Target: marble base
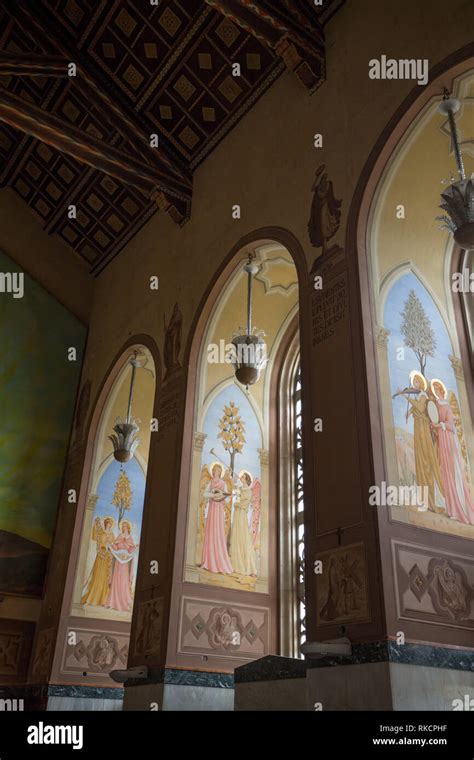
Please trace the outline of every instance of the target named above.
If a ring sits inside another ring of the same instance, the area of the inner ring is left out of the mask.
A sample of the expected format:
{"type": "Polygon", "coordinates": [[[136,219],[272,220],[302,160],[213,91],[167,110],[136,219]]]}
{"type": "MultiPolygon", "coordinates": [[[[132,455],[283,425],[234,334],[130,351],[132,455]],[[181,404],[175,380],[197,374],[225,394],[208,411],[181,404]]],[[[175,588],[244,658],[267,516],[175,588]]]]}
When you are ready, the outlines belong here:
{"type": "Polygon", "coordinates": [[[154,709],[166,711],[232,711],[234,707],[234,678],[231,674],[200,671],[182,670],[169,668],[151,669],[145,682],[134,680],[127,681],[125,687],[124,710],[133,710],[148,711],[154,709]]]}
{"type": "Polygon", "coordinates": [[[235,690],[235,703],[234,710],[239,711],[302,711],[307,710],[306,680],[297,678],[278,681],[260,681],[248,683],[237,683],[235,690]]]}
{"type": "Polygon", "coordinates": [[[464,704],[472,699],[472,708],[474,711],[474,672],[394,663],[390,663],[390,675],[394,710],[439,711],[453,711],[455,707],[460,707],[454,700],[460,700],[464,704]]]}
{"type": "Polygon", "coordinates": [[[73,697],[53,696],[48,698],[47,707],[47,711],[65,711],[69,712],[76,711],[121,711],[123,708],[123,701],[118,699],[99,699],[83,697],[73,697]]]}
{"type": "Polygon", "coordinates": [[[138,686],[130,686],[125,688],[123,711],[150,711],[157,706],[158,710],[163,710],[163,699],[164,683],[154,683],[152,684],[146,684],[138,686]]]}
{"type": "Polygon", "coordinates": [[[170,684],[165,684],[163,698],[163,710],[196,711],[234,711],[234,689],[224,689],[196,686],[178,686],[170,684]]]}
{"type": "Polygon", "coordinates": [[[269,656],[245,665],[235,670],[235,710],[373,711],[444,711],[474,709],[474,653],[470,651],[411,644],[398,647],[389,641],[354,646],[352,657],[317,657],[305,661],[288,658],[269,656]]]}
{"type": "Polygon", "coordinates": [[[306,664],[304,660],[271,655],[244,665],[235,670],[235,710],[242,711],[302,711],[307,710],[306,678],[306,664]]]}
{"type": "Polygon", "coordinates": [[[386,662],[312,668],[307,670],[305,679],[262,680],[236,684],[235,710],[315,711],[452,711],[455,706],[470,704],[470,699],[474,709],[474,672],[386,662]]]}
{"type": "Polygon", "coordinates": [[[390,666],[388,662],[377,662],[373,663],[338,666],[332,666],[324,668],[319,667],[307,670],[307,710],[335,711],[389,711],[393,709],[392,695],[390,685],[390,666]]]}
{"type": "Polygon", "coordinates": [[[157,704],[159,710],[168,711],[232,711],[234,707],[234,689],[191,685],[161,684],[157,683],[125,688],[124,711],[148,711],[155,708],[157,704]]]}

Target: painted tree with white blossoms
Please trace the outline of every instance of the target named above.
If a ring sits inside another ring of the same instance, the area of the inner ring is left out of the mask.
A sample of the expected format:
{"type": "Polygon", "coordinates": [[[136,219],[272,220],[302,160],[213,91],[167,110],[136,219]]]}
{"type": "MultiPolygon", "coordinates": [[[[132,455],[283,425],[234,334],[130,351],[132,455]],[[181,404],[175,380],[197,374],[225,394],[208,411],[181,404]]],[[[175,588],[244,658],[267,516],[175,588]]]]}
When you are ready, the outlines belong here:
{"type": "Polygon", "coordinates": [[[428,356],[433,356],[437,345],[434,331],[431,322],[414,290],[410,290],[407,300],[405,302],[403,311],[401,313],[402,319],[401,332],[406,346],[413,350],[419,361],[421,373],[425,376],[426,361],[428,356]]]}

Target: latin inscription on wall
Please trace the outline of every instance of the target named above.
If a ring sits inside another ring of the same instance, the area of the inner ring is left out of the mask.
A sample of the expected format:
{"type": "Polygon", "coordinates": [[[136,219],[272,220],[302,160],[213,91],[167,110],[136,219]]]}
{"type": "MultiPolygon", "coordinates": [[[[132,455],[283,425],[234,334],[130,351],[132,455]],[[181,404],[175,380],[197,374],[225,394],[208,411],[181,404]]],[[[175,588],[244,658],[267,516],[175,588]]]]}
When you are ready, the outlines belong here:
{"type": "Polygon", "coordinates": [[[161,439],[166,431],[178,422],[179,416],[179,411],[182,405],[182,380],[181,375],[176,373],[172,381],[166,384],[163,389],[159,417],[159,438],[161,439]]]}
{"type": "Polygon", "coordinates": [[[333,337],[335,333],[337,323],[346,318],[348,305],[346,274],[343,273],[325,285],[323,277],[323,287],[319,290],[315,290],[312,296],[312,341],[314,346],[323,342],[333,337]]]}

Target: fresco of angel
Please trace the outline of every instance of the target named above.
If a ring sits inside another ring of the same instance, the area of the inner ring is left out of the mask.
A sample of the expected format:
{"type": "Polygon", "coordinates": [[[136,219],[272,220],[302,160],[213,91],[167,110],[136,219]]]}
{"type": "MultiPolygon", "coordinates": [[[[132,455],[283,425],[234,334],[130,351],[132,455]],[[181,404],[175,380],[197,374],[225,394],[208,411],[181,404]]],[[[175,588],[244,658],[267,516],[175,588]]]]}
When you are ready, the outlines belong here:
{"type": "Polygon", "coordinates": [[[110,583],[112,574],[112,566],[113,558],[109,550],[109,546],[115,541],[115,536],[113,532],[114,520],[112,517],[105,517],[103,526],[101,520],[98,516],[94,522],[92,532],[92,540],[96,542],[96,556],[89,576],[85,585],[85,590],[81,600],[82,605],[88,604],[96,606],[105,605],[108,596],[110,583]]]}
{"type": "MultiPolygon", "coordinates": [[[[415,485],[427,489],[429,511],[437,516],[429,515],[429,528],[459,534],[460,527],[474,526],[474,500],[468,443],[464,429],[463,414],[469,415],[469,409],[462,410],[463,396],[458,383],[456,358],[452,338],[440,313],[431,296],[412,272],[399,278],[392,286],[385,300],[384,323],[388,336],[386,357],[388,364],[392,391],[398,389],[392,396],[392,411],[400,482],[407,486],[415,485]],[[400,391],[402,379],[409,373],[409,386],[400,391]],[[410,369],[414,356],[418,363],[418,368],[410,369]],[[405,410],[402,399],[407,402],[405,410]]],[[[412,521],[424,525],[422,515],[415,515],[412,521]]]]}
{"type": "Polygon", "coordinates": [[[403,396],[407,400],[408,408],[405,420],[413,416],[413,444],[415,456],[416,480],[418,486],[428,488],[429,509],[434,512],[439,513],[444,511],[436,505],[444,496],[441,473],[430,427],[430,418],[428,412],[429,399],[428,390],[428,383],[424,375],[416,370],[411,370],[410,375],[410,384],[409,388],[397,391],[397,395],[403,396]]]}
{"type": "Polygon", "coordinates": [[[112,575],[110,583],[110,588],[105,607],[106,606],[119,611],[129,611],[133,603],[133,595],[135,580],[135,561],[138,554],[139,546],[134,541],[131,535],[132,531],[132,524],[127,520],[122,520],[120,524],[120,532],[113,543],[108,548],[114,559],[112,575]]]}
{"type": "Polygon", "coordinates": [[[261,505],[261,486],[258,480],[254,480],[249,472],[243,470],[239,475],[239,481],[237,485],[237,496],[234,506],[234,516],[231,534],[230,547],[230,555],[233,568],[235,572],[246,576],[257,576],[257,561],[254,543],[258,532],[258,527],[261,505]],[[251,525],[249,525],[249,513],[252,509],[251,525]],[[255,525],[257,532],[253,535],[255,525]]]}
{"type": "Polygon", "coordinates": [[[442,380],[436,378],[430,381],[431,391],[435,401],[438,412],[438,420],[430,423],[435,433],[437,443],[436,447],[444,490],[446,509],[447,514],[451,518],[467,524],[474,524],[474,503],[464,469],[452,404],[455,399],[453,392],[449,400],[446,387],[442,380]]]}
{"type": "Polygon", "coordinates": [[[228,524],[230,528],[230,512],[232,504],[232,497],[233,483],[229,470],[225,470],[221,464],[214,462],[210,468],[206,465],[202,468],[200,484],[200,519],[201,527],[204,523],[204,536],[201,563],[201,567],[215,573],[229,574],[233,572],[227,546],[226,515],[228,515],[228,524]]]}

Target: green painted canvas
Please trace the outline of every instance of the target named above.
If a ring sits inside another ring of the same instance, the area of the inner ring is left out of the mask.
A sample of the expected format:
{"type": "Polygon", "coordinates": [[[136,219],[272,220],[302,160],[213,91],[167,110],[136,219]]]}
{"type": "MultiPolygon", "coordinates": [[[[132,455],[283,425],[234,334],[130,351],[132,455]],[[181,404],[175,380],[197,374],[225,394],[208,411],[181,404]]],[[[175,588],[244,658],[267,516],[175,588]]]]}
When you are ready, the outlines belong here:
{"type": "Polygon", "coordinates": [[[0,342],[2,354],[0,365],[0,406],[2,410],[0,430],[0,592],[32,596],[41,596],[48,556],[54,529],[86,335],[86,328],[63,306],[4,254],[0,252],[0,342]],[[69,348],[76,348],[77,356],[75,362],[70,360],[69,348]],[[23,288],[19,287],[23,274],[23,288]]]}

